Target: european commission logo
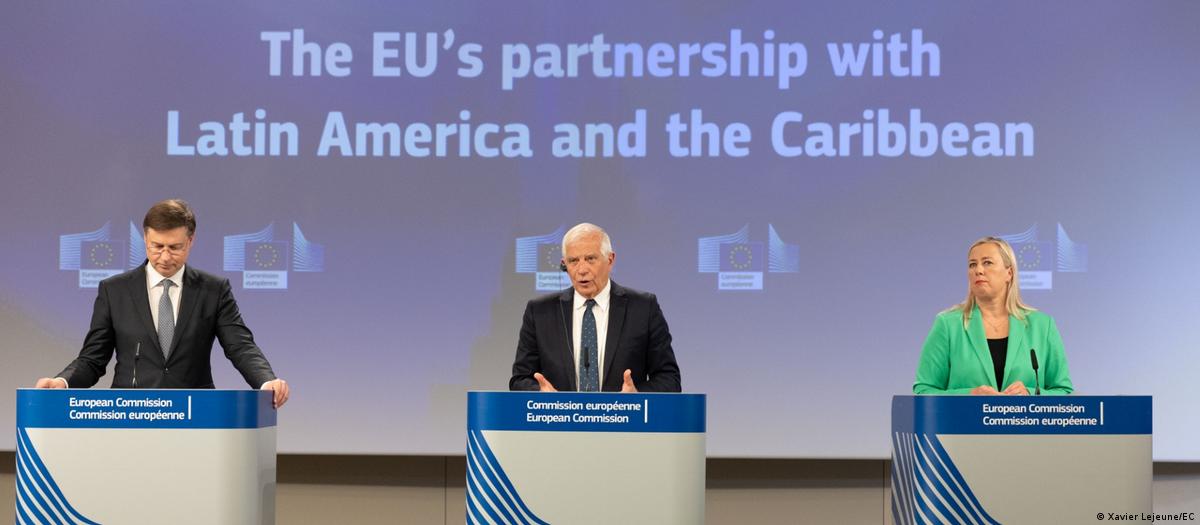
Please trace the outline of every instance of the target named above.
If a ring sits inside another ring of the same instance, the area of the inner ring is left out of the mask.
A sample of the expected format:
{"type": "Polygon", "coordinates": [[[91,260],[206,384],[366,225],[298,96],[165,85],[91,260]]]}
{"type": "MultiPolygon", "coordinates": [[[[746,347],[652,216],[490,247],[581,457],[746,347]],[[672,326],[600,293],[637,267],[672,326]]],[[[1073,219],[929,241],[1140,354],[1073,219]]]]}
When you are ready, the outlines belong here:
{"type": "Polygon", "coordinates": [[[717,273],[717,290],[762,290],[764,286],[764,273],[799,273],[799,245],[785,243],[772,225],[768,223],[767,242],[751,241],[748,224],[733,234],[698,238],[698,273],[717,273]]]}
{"type": "Polygon", "coordinates": [[[59,270],[78,271],[78,287],[83,288],[97,288],[100,281],[141,265],[145,258],[144,243],[141,231],[130,221],[128,238],[114,238],[110,221],[106,222],[101,228],[88,232],[59,235],[59,270]]]}
{"type": "Polygon", "coordinates": [[[554,231],[544,235],[517,238],[515,252],[515,272],[519,274],[535,274],[535,290],[541,292],[559,291],[571,286],[569,275],[560,269],[562,254],[561,240],[566,230],[565,226],[561,225],[554,231]]]}
{"type": "Polygon", "coordinates": [[[1060,222],[1057,226],[1056,243],[1038,240],[1038,227],[1036,223],[1023,233],[999,236],[1011,245],[1016,255],[1020,278],[1020,287],[1025,290],[1052,290],[1054,273],[1082,273],[1088,270],[1088,245],[1072,241],[1060,222]]]}
{"type": "Polygon", "coordinates": [[[324,246],[310,241],[306,238],[297,223],[293,223],[291,244],[284,240],[275,240],[274,222],[261,230],[253,233],[224,236],[224,271],[234,272],[239,271],[243,273],[243,280],[242,284],[244,289],[287,289],[289,266],[291,271],[300,272],[324,272],[324,246]]]}

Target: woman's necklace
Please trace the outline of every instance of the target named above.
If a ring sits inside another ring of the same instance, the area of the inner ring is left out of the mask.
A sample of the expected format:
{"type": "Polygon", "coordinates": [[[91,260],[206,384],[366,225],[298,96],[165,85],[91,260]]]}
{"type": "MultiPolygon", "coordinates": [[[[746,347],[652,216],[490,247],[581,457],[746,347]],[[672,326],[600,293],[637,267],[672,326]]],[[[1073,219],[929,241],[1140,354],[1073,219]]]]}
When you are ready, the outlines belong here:
{"type": "Polygon", "coordinates": [[[1003,322],[999,319],[995,320],[989,320],[988,316],[982,315],[983,319],[985,323],[991,330],[995,334],[999,334],[1003,332],[1002,327],[1003,322]]]}

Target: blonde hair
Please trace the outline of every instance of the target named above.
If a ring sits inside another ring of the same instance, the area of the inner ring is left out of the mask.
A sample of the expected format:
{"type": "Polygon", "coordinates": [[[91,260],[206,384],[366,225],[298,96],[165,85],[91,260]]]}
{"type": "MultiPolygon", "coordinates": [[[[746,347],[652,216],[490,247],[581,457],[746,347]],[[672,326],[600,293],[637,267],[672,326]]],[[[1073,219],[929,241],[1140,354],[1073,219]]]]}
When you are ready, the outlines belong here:
{"type": "MultiPolygon", "coordinates": [[[[1007,287],[1005,305],[1008,312],[1019,320],[1024,322],[1027,313],[1037,310],[1025,303],[1020,299],[1018,267],[1015,254],[1009,243],[999,237],[987,236],[975,241],[968,250],[968,258],[971,251],[978,246],[986,244],[993,244],[999,249],[1004,267],[1012,270],[1012,275],[1007,287]]],[[[969,284],[966,300],[951,307],[947,311],[961,311],[965,330],[968,326],[970,317],[978,302],[972,291],[969,284]]]]}

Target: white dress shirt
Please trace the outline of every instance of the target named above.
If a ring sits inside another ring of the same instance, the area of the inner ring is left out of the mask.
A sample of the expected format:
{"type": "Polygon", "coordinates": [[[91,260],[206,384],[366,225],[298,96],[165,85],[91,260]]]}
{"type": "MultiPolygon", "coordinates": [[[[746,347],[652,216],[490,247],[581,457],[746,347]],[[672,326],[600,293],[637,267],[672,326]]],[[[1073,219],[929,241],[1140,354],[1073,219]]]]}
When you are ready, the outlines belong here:
{"type": "MultiPolygon", "coordinates": [[[[605,352],[610,302],[611,279],[600,292],[593,298],[597,304],[591,308],[596,321],[598,362],[592,364],[599,369],[599,383],[601,390],[604,383],[604,371],[603,367],[605,352]]],[[[580,368],[582,346],[581,340],[583,316],[586,310],[586,304],[587,298],[574,291],[572,334],[577,379],[580,368]]]]}
{"type": "Polygon", "coordinates": [[[175,324],[177,324],[182,293],[182,279],[186,266],[182,266],[173,276],[165,278],[157,272],[151,263],[146,263],[146,282],[151,313],[155,327],[158,327],[159,317],[158,305],[163,293],[163,287],[161,283],[164,279],[172,281],[173,285],[169,291],[175,324]]]}

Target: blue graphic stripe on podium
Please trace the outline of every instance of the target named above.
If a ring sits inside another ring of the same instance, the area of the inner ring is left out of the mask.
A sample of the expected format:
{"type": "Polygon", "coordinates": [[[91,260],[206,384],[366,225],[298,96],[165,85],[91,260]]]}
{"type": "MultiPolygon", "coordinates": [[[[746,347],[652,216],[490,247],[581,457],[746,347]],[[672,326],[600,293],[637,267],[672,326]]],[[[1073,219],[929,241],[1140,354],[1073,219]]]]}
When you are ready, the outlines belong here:
{"type": "Polygon", "coordinates": [[[475,525],[488,524],[489,522],[484,519],[475,502],[474,497],[469,497],[467,503],[468,518],[467,523],[471,525],[475,525]]]}
{"type": "Polygon", "coordinates": [[[938,522],[951,523],[967,523],[963,517],[961,512],[950,498],[944,486],[944,480],[940,482],[931,471],[930,463],[936,460],[929,457],[929,450],[921,445],[920,439],[916,437],[914,450],[916,460],[915,465],[916,477],[924,495],[920,503],[925,503],[923,507],[925,515],[930,519],[935,519],[938,515],[943,519],[938,522]],[[931,512],[936,511],[936,515],[931,512]]]}
{"type": "Polygon", "coordinates": [[[941,460],[928,444],[924,436],[917,436],[917,444],[922,460],[921,471],[929,482],[928,485],[934,488],[941,504],[937,506],[944,516],[958,523],[979,523],[978,516],[968,511],[968,505],[959,488],[951,480],[941,460]]]}
{"type": "Polygon", "coordinates": [[[494,523],[509,523],[523,525],[549,525],[534,514],[523,501],[479,431],[471,430],[468,433],[468,518],[474,518],[473,523],[486,523],[484,513],[491,517],[494,523]],[[502,520],[499,516],[502,512],[509,520],[502,520]]]}
{"type": "Polygon", "coordinates": [[[487,496],[493,501],[497,501],[498,492],[511,506],[519,521],[512,522],[527,525],[545,525],[545,522],[538,518],[527,506],[523,501],[491,450],[479,432],[470,432],[469,436],[476,446],[470,451],[474,456],[473,461],[479,468],[470,472],[476,475],[476,483],[482,487],[482,483],[479,478],[480,470],[485,467],[495,473],[493,489],[487,496]]]}
{"type": "Polygon", "coordinates": [[[31,459],[30,446],[23,440],[27,438],[21,430],[18,435],[19,444],[18,471],[18,497],[36,520],[35,523],[49,523],[51,517],[55,523],[62,523],[58,516],[68,516],[58,500],[52,497],[57,488],[53,492],[48,486],[47,481],[31,459]],[[51,498],[52,506],[43,498],[43,494],[51,498]]]}
{"type": "MultiPolygon", "coordinates": [[[[490,504],[482,504],[484,501],[484,497],[481,493],[479,488],[476,484],[472,483],[468,489],[470,495],[473,501],[481,503],[482,508],[487,514],[490,519],[484,523],[520,523],[513,520],[501,520],[496,511],[496,506],[494,503],[490,504]]],[[[474,504],[473,507],[478,508],[474,504]]]]}
{"type": "Polygon", "coordinates": [[[944,460],[949,460],[936,452],[928,442],[928,436],[919,436],[917,439],[929,464],[928,468],[934,472],[940,481],[937,486],[942,497],[960,522],[982,523],[983,519],[970,502],[959,485],[950,474],[944,460]]]}
{"type": "Polygon", "coordinates": [[[893,500],[892,509],[894,520],[897,524],[942,523],[962,523],[998,525],[997,521],[986,512],[936,436],[898,432],[893,434],[893,500]]]}
{"type": "Polygon", "coordinates": [[[19,500],[32,514],[31,518],[35,519],[37,523],[50,523],[50,519],[47,516],[48,513],[53,519],[53,523],[63,523],[51,511],[50,507],[42,497],[40,493],[28,483],[29,475],[28,468],[22,463],[18,463],[18,477],[17,496],[19,500]]]}
{"type": "Polygon", "coordinates": [[[913,525],[913,515],[912,500],[913,496],[912,443],[912,439],[906,439],[902,433],[894,433],[892,437],[893,462],[891,471],[892,489],[893,493],[892,502],[893,521],[898,525],[913,525]]]}
{"type": "Polygon", "coordinates": [[[903,457],[902,463],[903,467],[902,473],[904,476],[903,488],[907,497],[903,503],[904,506],[907,510],[907,515],[910,522],[915,522],[917,514],[915,504],[917,487],[916,483],[914,463],[915,459],[914,443],[910,436],[902,439],[903,446],[901,450],[903,457]]]}
{"type": "MultiPolygon", "coordinates": [[[[507,510],[511,508],[516,513],[517,506],[512,497],[506,490],[495,490],[502,486],[492,464],[483,465],[479,460],[483,455],[480,449],[480,438],[474,433],[469,433],[468,438],[471,471],[474,475],[474,482],[482,487],[482,481],[486,480],[493,489],[489,494],[493,496],[497,494],[503,499],[504,506],[495,504],[501,502],[493,502],[493,506],[503,513],[506,519],[505,523],[517,523],[516,518],[507,510]]],[[[527,520],[521,519],[522,524],[527,520]]],[[[488,512],[492,514],[490,507],[488,512]]]]}
{"type": "Polygon", "coordinates": [[[67,523],[73,525],[98,525],[97,523],[86,518],[71,505],[60,489],[34,447],[25,429],[18,428],[18,499],[39,518],[34,521],[33,516],[25,516],[32,523],[67,523]],[[43,512],[50,515],[49,519],[43,516],[43,512]],[[46,499],[50,500],[48,505],[46,499]]]}
{"type": "Polygon", "coordinates": [[[473,500],[479,503],[478,507],[483,509],[491,519],[490,523],[515,523],[524,524],[525,520],[517,520],[499,500],[498,495],[507,501],[508,506],[512,505],[511,500],[505,492],[498,490],[499,484],[495,482],[488,469],[479,462],[480,455],[474,449],[478,446],[471,442],[475,437],[468,436],[471,455],[468,459],[469,463],[470,482],[468,488],[473,500]],[[484,482],[490,483],[485,492],[484,482]],[[485,479],[484,471],[488,474],[487,478],[492,479],[485,479]],[[503,513],[503,519],[499,515],[503,513]]]}
{"type": "Polygon", "coordinates": [[[939,486],[938,481],[930,470],[928,451],[922,447],[918,439],[916,448],[916,475],[925,497],[917,503],[924,503],[923,507],[927,516],[932,519],[934,515],[931,511],[936,511],[947,522],[959,523],[959,520],[949,521],[952,517],[951,510],[948,505],[949,501],[943,501],[943,497],[948,499],[943,486],[939,486]]]}
{"type": "Polygon", "coordinates": [[[22,480],[29,491],[40,490],[53,504],[53,508],[44,507],[48,513],[55,510],[69,523],[95,525],[95,522],[88,519],[74,509],[60,489],[34,447],[25,429],[19,429],[18,435],[23,471],[25,475],[22,480]],[[32,481],[34,486],[30,487],[32,481]]]}
{"type": "Polygon", "coordinates": [[[930,435],[926,435],[926,439],[936,455],[945,465],[951,478],[963,489],[965,498],[973,508],[978,510],[978,515],[983,523],[988,523],[994,525],[999,525],[997,521],[990,516],[982,506],[966,482],[961,473],[954,464],[948,453],[944,448],[936,436],[930,435]]]}

